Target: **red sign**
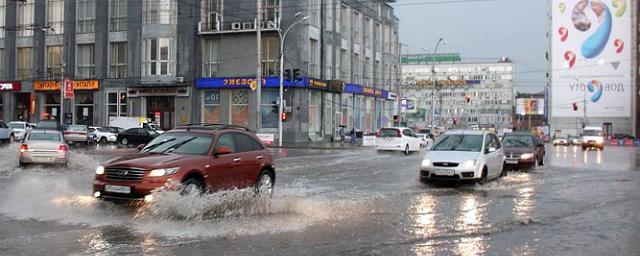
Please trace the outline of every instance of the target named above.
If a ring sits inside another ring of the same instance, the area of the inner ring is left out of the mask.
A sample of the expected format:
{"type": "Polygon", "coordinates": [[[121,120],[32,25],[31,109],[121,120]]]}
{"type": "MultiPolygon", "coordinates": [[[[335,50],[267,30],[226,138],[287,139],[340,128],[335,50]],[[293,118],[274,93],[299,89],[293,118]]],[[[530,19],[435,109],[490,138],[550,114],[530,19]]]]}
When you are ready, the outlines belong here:
{"type": "Polygon", "coordinates": [[[20,91],[21,89],[21,82],[17,81],[13,82],[0,82],[0,91],[20,91]]]}
{"type": "Polygon", "coordinates": [[[67,99],[73,99],[74,97],[74,85],[73,81],[69,80],[65,80],[64,83],[64,98],[67,99]]]}

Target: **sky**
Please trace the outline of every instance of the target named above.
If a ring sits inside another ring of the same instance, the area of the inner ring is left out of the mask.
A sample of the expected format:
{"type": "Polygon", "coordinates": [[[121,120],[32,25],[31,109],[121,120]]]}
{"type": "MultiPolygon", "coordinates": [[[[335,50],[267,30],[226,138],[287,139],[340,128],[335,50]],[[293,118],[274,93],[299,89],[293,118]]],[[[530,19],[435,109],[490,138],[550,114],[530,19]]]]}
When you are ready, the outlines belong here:
{"type": "Polygon", "coordinates": [[[397,0],[394,5],[396,14],[400,20],[400,40],[403,45],[404,53],[423,53],[422,47],[432,52],[439,38],[443,38],[448,44],[439,46],[438,53],[453,52],[460,53],[463,61],[470,62],[486,61],[497,62],[500,57],[508,57],[515,63],[515,87],[518,92],[538,92],[543,91],[546,84],[546,72],[548,65],[545,55],[548,45],[548,40],[546,36],[548,29],[548,0],[429,0],[397,0]]]}

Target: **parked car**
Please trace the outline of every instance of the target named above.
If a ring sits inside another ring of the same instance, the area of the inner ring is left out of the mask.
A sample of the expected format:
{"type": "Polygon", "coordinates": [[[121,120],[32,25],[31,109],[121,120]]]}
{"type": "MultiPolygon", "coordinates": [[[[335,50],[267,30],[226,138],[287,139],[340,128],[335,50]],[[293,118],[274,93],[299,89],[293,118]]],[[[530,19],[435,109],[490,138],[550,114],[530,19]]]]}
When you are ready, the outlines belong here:
{"type": "Polygon", "coordinates": [[[29,132],[26,136],[20,148],[20,157],[19,162],[21,166],[28,164],[56,164],[67,165],[68,161],[68,146],[64,140],[63,134],[59,131],[42,129],[43,130],[34,130],[29,132]]]}
{"type": "Polygon", "coordinates": [[[12,129],[13,140],[15,141],[19,141],[23,140],[28,132],[32,130],[32,128],[30,124],[26,122],[18,121],[13,121],[15,122],[11,122],[7,125],[12,129]]]}
{"type": "Polygon", "coordinates": [[[385,150],[400,151],[407,155],[412,151],[419,152],[421,147],[422,139],[415,135],[411,129],[402,127],[398,127],[394,128],[384,128],[379,131],[376,135],[376,150],[381,151],[385,150]]]}
{"type": "Polygon", "coordinates": [[[421,133],[416,133],[415,135],[419,138],[421,139],[420,146],[423,147],[427,147],[431,145],[432,145],[433,141],[429,134],[421,133]]]}
{"type": "Polygon", "coordinates": [[[44,121],[39,121],[36,126],[36,129],[43,129],[50,130],[54,130],[62,132],[64,130],[63,128],[58,121],[54,120],[42,120],[44,121]]]}
{"type": "Polygon", "coordinates": [[[627,134],[613,134],[611,137],[611,139],[622,140],[627,140],[632,139],[630,140],[635,140],[635,137],[632,136],[627,134]]]}
{"type": "Polygon", "coordinates": [[[583,129],[582,148],[584,150],[586,150],[590,148],[596,148],[600,150],[604,150],[604,138],[602,130],[602,128],[598,127],[586,127],[583,129]]]}
{"type": "Polygon", "coordinates": [[[544,143],[540,138],[527,133],[508,133],[504,135],[502,143],[506,157],[505,161],[505,165],[510,166],[534,166],[536,167],[544,165],[545,148],[544,143]]]}
{"type": "Polygon", "coordinates": [[[506,171],[503,169],[504,165],[505,155],[501,143],[495,134],[488,131],[470,130],[448,131],[439,138],[425,155],[420,166],[420,174],[419,176],[421,181],[437,180],[452,181],[473,181],[484,184],[491,179],[506,175],[506,171]]]}
{"type": "Polygon", "coordinates": [[[568,146],[569,145],[569,141],[567,136],[563,135],[558,135],[553,141],[553,146],[564,145],[564,146],[568,146]]]}
{"type": "Polygon", "coordinates": [[[91,135],[93,142],[99,143],[101,144],[105,144],[109,142],[116,142],[117,140],[117,133],[112,133],[109,129],[101,127],[89,127],[89,132],[91,135]]]}
{"type": "Polygon", "coordinates": [[[108,126],[105,127],[102,128],[108,129],[109,132],[116,134],[122,133],[123,132],[127,130],[120,127],[108,126]]]}
{"type": "Polygon", "coordinates": [[[581,146],[582,144],[582,138],[578,136],[570,136],[572,135],[568,136],[568,144],[577,146],[581,146]]]}
{"type": "Polygon", "coordinates": [[[70,144],[78,143],[82,143],[88,145],[92,143],[92,138],[89,132],[88,126],[84,125],[70,125],[63,131],[65,141],[70,144]]]}
{"type": "Polygon", "coordinates": [[[245,128],[223,125],[192,125],[173,129],[156,138],[144,147],[140,152],[107,161],[97,168],[93,186],[94,196],[98,198],[132,200],[143,199],[147,201],[152,200],[151,192],[157,188],[178,189],[185,195],[199,195],[203,193],[224,190],[248,188],[253,187],[258,195],[271,195],[276,177],[275,169],[270,153],[255,135],[245,128]],[[174,182],[182,185],[175,187],[174,182]]]}
{"type": "Polygon", "coordinates": [[[7,124],[2,121],[0,121],[0,142],[3,143],[8,143],[13,140],[12,128],[10,128],[7,124]]]}
{"type": "Polygon", "coordinates": [[[141,128],[144,128],[152,130],[158,133],[159,134],[163,134],[164,132],[158,124],[152,123],[143,123],[143,127],[141,128]]]}
{"type": "Polygon", "coordinates": [[[131,128],[117,135],[117,143],[125,146],[129,146],[133,145],[135,146],[148,143],[160,135],[153,130],[142,128],[131,128]]]}

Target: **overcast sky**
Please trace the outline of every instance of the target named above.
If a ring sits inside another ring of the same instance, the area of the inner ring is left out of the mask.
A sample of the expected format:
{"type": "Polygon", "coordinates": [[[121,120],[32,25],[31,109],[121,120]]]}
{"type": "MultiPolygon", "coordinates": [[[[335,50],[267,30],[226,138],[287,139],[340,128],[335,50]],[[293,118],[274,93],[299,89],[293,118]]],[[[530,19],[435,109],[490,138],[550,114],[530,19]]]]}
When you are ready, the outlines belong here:
{"type": "Polygon", "coordinates": [[[546,76],[547,62],[545,57],[548,41],[546,35],[548,28],[547,10],[548,12],[547,0],[489,0],[485,1],[463,0],[397,0],[395,5],[396,13],[400,20],[400,42],[409,46],[403,46],[408,53],[416,53],[423,52],[422,47],[432,51],[440,36],[447,41],[447,45],[439,47],[438,52],[459,52],[463,60],[468,62],[485,61],[496,61],[503,56],[511,58],[516,66],[516,90],[526,92],[535,92],[542,91],[546,82],[546,76]],[[451,1],[458,3],[441,3],[451,1]]]}

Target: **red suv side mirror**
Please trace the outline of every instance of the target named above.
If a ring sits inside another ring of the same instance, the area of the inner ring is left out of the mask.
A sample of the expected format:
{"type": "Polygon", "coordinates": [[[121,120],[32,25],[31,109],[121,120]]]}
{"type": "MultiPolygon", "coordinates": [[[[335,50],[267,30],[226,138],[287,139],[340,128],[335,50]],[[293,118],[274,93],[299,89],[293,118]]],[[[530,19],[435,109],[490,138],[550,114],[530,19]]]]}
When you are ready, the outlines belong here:
{"type": "Polygon", "coordinates": [[[222,146],[215,150],[215,155],[223,155],[233,153],[232,149],[230,147],[226,146],[222,146]]]}

